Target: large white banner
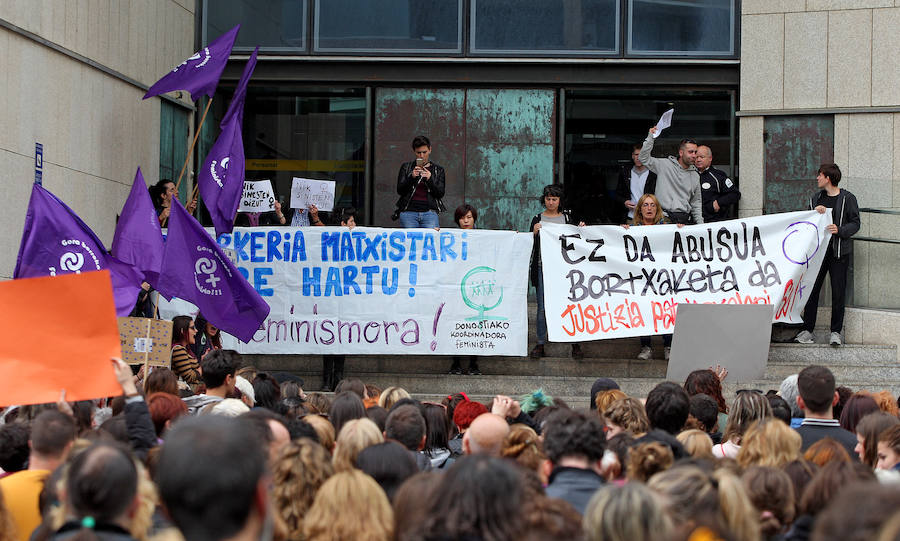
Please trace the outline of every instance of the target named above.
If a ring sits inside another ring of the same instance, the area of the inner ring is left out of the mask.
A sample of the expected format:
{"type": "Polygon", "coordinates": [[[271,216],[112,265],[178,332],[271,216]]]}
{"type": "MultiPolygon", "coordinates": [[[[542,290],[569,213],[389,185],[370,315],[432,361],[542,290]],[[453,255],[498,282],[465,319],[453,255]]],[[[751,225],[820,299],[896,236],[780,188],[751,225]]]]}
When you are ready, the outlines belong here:
{"type": "Polygon", "coordinates": [[[674,330],[677,304],[685,303],[771,304],[775,306],[774,322],[802,323],[801,315],[825,254],[830,235],[824,228],[832,222],[830,213],[802,211],[690,226],[661,225],[624,228],[620,226],[592,226],[579,228],[571,225],[543,224],[540,233],[546,318],[550,341],[567,342],[670,333],[674,330]]]}
{"type": "MultiPolygon", "coordinates": [[[[527,353],[527,304],[528,270],[534,235],[508,231],[357,228],[333,227],[260,227],[235,229],[233,233],[220,236],[217,242],[234,256],[236,266],[271,307],[270,315],[248,344],[227,337],[226,346],[248,354],[411,354],[500,355],[523,356],[527,353]]],[[[192,314],[184,304],[166,305],[167,312],[174,308],[192,314]]]]}

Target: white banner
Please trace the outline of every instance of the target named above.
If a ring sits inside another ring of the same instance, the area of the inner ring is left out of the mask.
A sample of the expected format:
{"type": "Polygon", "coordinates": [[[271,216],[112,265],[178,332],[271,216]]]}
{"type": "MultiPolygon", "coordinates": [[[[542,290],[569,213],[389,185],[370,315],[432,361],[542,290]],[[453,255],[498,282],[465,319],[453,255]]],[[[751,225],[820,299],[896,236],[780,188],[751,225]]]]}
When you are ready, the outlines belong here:
{"type": "Polygon", "coordinates": [[[311,205],[315,205],[319,211],[332,211],[334,206],[335,192],[335,181],[329,180],[318,180],[294,177],[292,183],[290,208],[301,209],[306,209],[311,205]]]}
{"type": "Polygon", "coordinates": [[[545,306],[550,341],[567,342],[670,333],[674,330],[677,304],[685,303],[771,304],[775,306],[774,322],[802,323],[801,315],[825,254],[830,235],[824,228],[832,222],[831,214],[802,211],[690,226],[661,225],[624,228],[620,226],[592,226],[580,228],[569,225],[544,224],[540,230],[545,306]]]}
{"type": "MultiPolygon", "coordinates": [[[[503,231],[447,229],[442,230],[323,227],[308,228],[260,227],[237,229],[218,238],[219,245],[234,251],[238,269],[271,306],[271,314],[247,345],[227,336],[225,346],[246,354],[413,354],[526,356],[527,350],[527,281],[533,234],[503,231]]],[[[197,311],[184,303],[171,305],[162,300],[160,308],[165,318],[174,309],[192,315],[197,311]]]]}
{"type": "Polygon", "coordinates": [[[274,210],[275,199],[270,180],[262,180],[258,181],[244,181],[242,196],[238,210],[240,212],[268,212],[274,210]]]}

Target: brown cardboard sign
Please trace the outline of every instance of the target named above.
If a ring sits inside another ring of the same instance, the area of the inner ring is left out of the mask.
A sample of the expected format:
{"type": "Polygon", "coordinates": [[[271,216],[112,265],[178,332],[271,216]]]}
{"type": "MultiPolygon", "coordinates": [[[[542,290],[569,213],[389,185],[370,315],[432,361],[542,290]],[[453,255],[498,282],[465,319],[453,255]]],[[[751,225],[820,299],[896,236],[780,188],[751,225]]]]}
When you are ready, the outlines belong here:
{"type": "Polygon", "coordinates": [[[171,357],[171,342],[173,325],[171,321],[147,318],[129,317],[119,317],[118,322],[123,360],[129,364],[145,364],[149,366],[155,366],[170,367],[171,357]]]}

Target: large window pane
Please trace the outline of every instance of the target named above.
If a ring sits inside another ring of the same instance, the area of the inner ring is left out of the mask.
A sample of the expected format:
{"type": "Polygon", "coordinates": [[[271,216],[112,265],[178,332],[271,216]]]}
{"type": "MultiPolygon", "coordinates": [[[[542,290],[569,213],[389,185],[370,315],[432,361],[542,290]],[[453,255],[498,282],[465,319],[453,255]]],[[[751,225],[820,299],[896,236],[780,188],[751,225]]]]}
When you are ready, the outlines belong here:
{"type": "Polygon", "coordinates": [[[205,35],[210,39],[219,36],[237,24],[241,23],[241,28],[236,40],[235,49],[251,49],[259,45],[261,49],[278,50],[306,50],[306,0],[204,0],[205,35]]]}
{"type": "Polygon", "coordinates": [[[628,39],[627,53],[633,54],[709,56],[707,55],[733,55],[735,50],[735,23],[734,0],[629,0],[628,39]]]}
{"type": "Polygon", "coordinates": [[[315,50],[325,52],[363,51],[380,52],[461,52],[461,0],[315,0],[315,50]]]}
{"type": "Polygon", "coordinates": [[[619,35],[619,0],[471,0],[472,12],[472,52],[491,53],[536,53],[545,52],[579,54],[614,53],[618,51],[619,35]]]}
{"type": "MultiPolygon", "coordinates": [[[[247,180],[271,180],[277,198],[283,202],[285,209],[290,206],[290,188],[294,177],[335,181],[335,208],[356,207],[360,212],[360,222],[365,223],[365,123],[366,107],[365,88],[339,89],[299,89],[288,87],[251,86],[248,90],[244,112],[243,137],[245,152],[247,180]]],[[[226,104],[231,96],[216,96],[218,104],[226,104]]],[[[218,116],[224,113],[224,105],[216,108],[218,116]]],[[[323,213],[323,219],[328,223],[329,216],[323,213]]]]}

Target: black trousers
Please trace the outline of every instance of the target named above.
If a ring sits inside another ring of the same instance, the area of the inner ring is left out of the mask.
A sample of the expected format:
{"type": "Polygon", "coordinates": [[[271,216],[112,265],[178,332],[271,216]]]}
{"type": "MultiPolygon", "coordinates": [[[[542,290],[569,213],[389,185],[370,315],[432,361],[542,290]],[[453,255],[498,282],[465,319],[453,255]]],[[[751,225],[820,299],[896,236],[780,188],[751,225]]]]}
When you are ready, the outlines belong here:
{"type": "Polygon", "coordinates": [[[829,276],[832,294],[831,332],[841,332],[844,318],[847,281],[849,267],[850,253],[840,257],[835,257],[832,247],[829,246],[804,310],[803,315],[803,329],[812,332],[816,323],[819,295],[827,272],[829,276]]]}

